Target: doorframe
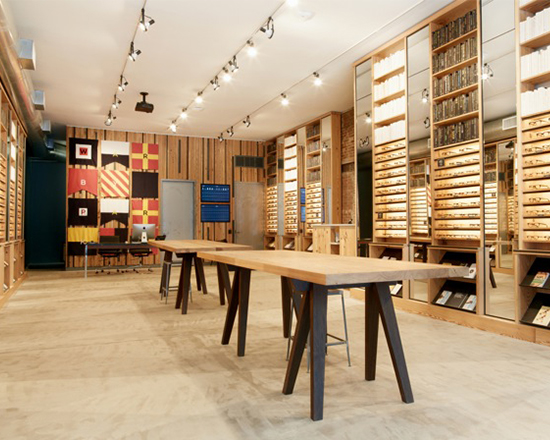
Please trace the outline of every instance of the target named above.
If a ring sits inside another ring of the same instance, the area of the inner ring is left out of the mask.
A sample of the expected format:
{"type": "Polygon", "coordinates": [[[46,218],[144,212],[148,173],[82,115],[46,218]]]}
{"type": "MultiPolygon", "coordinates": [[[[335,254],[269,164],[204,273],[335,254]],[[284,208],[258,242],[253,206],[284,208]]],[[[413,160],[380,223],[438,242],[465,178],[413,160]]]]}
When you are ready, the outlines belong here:
{"type": "MultiPolygon", "coordinates": [[[[236,181],[233,185],[232,192],[233,190],[233,204],[232,202],[233,208],[232,228],[233,232],[233,242],[236,243],[237,235],[235,232],[236,228],[236,188],[238,184],[245,184],[261,185],[262,190],[262,194],[264,194],[264,184],[261,182],[248,182],[236,181]]],[[[265,198],[262,198],[262,215],[265,216],[265,198]]],[[[263,247],[263,237],[265,234],[265,229],[266,228],[262,227],[262,249],[263,247]]],[[[265,225],[265,217],[263,223],[265,225]]]]}

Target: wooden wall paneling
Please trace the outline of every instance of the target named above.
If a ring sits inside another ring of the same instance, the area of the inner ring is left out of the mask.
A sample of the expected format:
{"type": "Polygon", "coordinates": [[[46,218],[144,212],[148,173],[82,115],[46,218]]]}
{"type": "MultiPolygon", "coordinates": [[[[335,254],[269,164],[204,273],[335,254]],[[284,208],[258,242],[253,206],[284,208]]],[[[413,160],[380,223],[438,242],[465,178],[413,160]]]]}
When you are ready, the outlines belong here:
{"type": "Polygon", "coordinates": [[[166,170],[166,175],[168,179],[181,179],[181,163],[178,163],[180,146],[181,142],[181,138],[174,136],[168,136],[166,157],[164,161],[165,166],[166,170]]]}
{"type": "Polygon", "coordinates": [[[197,208],[195,211],[195,236],[198,238],[203,238],[203,233],[202,226],[200,222],[200,184],[202,180],[203,169],[202,158],[202,139],[196,138],[189,138],[188,161],[189,166],[188,169],[189,170],[188,179],[196,182],[195,201],[195,205],[197,208]]]}
{"type": "MultiPolygon", "coordinates": [[[[215,140],[211,140],[211,144],[214,155],[214,184],[227,184],[226,161],[226,143],[215,140]]],[[[225,240],[227,239],[227,234],[228,224],[224,223],[215,223],[214,232],[214,239],[218,241],[225,240]]]]}
{"type": "Polygon", "coordinates": [[[240,142],[235,140],[227,140],[223,143],[225,147],[226,167],[226,182],[230,185],[231,191],[231,197],[232,205],[230,211],[230,222],[227,226],[227,238],[228,242],[233,242],[234,236],[233,231],[234,211],[236,208],[233,197],[234,185],[235,182],[240,181],[240,168],[235,168],[233,162],[233,158],[235,155],[240,153],[240,142]]]}

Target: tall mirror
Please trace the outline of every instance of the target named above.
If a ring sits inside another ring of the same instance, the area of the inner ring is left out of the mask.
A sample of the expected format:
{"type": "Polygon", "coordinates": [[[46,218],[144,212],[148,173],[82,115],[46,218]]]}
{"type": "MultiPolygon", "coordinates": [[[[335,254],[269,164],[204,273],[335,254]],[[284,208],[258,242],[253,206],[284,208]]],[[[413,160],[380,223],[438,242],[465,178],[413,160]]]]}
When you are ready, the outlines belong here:
{"type": "MultiPolygon", "coordinates": [[[[356,114],[357,181],[359,226],[359,237],[361,241],[365,241],[372,240],[372,233],[373,229],[372,218],[373,218],[372,163],[372,63],[370,59],[356,67],[356,106],[355,104],[356,114]]],[[[361,255],[365,255],[367,251],[365,245],[361,251],[361,255]]]]}
{"type": "Polygon", "coordinates": [[[514,160],[516,141],[516,94],[515,11],[514,0],[482,1],[482,73],[484,128],[484,168],[485,236],[486,254],[489,261],[489,269],[485,284],[485,314],[508,319],[515,319],[515,293],[513,251],[517,239],[516,232],[514,189],[514,160]]]}
{"type": "MultiPolygon", "coordinates": [[[[431,241],[431,209],[429,205],[430,149],[430,60],[429,27],[427,26],[407,37],[407,88],[408,112],[407,116],[408,126],[409,172],[409,234],[412,246],[411,250],[414,261],[427,262],[427,246],[431,241]]],[[[428,282],[424,280],[411,281],[410,297],[416,300],[427,302],[428,296],[428,282]]]]}

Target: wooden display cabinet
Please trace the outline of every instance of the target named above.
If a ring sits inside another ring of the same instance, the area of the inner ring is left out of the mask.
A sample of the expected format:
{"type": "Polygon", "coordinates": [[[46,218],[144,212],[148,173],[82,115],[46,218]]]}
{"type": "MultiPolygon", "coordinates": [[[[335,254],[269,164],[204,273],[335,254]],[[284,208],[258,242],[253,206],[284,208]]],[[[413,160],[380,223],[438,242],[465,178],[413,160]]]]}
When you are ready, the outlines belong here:
{"type": "Polygon", "coordinates": [[[323,224],[313,226],[312,251],[317,253],[332,254],[348,256],[357,256],[357,250],[356,225],[350,224],[323,224]]]}
{"type": "Polygon", "coordinates": [[[430,162],[429,158],[422,158],[409,161],[409,193],[410,225],[409,234],[411,242],[431,242],[431,215],[430,217],[431,208],[429,190],[430,186],[429,175],[429,167],[430,162]]]}
{"type": "MultiPolygon", "coordinates": [[[[409,245],[375,243],[369,243],[369,258],[387,259],[389,260],[408,261],[410,260],[409,245]]],[[[393,280],[397,283],[392,285],[391,292],[394,297],[408,299],[410,290],[410,281],[407,280],[403,281],[393,280]],[[401,284],[401,288],[397,287],[401,284]]]]}

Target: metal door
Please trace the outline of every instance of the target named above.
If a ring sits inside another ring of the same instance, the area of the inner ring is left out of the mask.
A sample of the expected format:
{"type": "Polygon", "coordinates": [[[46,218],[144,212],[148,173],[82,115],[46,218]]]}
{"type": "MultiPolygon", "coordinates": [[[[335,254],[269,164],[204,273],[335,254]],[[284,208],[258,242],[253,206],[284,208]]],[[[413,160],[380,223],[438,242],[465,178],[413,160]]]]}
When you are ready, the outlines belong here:
{"type": "Polygon", "coordinates": [[[254,249],[263,249],[264,221],[264,185],[261,183],[255,183],[235,182],[234,187],[234,239],[235,243],[251,245],[254,249]]]}
{"type": "Polygon", "coordinates": [[[166,235],[166,238],[171,240],[180,239],[194,239],[195,223],[195,182],[193,181],[170,179],[165,179],[161,181],[161,233],[166,235]]]}

